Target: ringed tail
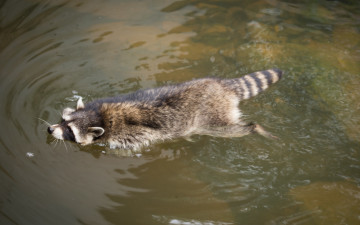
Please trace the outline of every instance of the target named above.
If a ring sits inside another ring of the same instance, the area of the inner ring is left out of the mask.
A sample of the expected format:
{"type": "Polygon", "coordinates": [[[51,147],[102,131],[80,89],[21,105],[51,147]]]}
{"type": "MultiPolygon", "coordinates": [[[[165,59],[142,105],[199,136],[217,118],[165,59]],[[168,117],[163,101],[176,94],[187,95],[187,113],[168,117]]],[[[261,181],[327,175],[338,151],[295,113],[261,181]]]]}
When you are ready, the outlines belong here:
{"type": "Polygon", "coordinates": [[[270,69],[268,70],[260,71],[249,74],[238,78],[222,80],[225,85],[231,89],[236,92],[236,93],[240,98],[240,100],[247,99],[256,95],[268,88],[271,84],[275,83],[281,79],[283,72],[278,69],[270,69]]]}

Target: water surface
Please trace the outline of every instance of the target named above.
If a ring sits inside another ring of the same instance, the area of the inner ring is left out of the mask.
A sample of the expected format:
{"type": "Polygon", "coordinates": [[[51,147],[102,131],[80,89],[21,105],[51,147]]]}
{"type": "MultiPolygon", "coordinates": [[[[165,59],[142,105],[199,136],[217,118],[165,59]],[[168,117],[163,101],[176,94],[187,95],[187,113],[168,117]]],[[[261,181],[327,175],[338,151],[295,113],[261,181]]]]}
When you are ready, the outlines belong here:
{"type": "Polygon", "coordinates": [[[0,224],[271,224],[360,224],[360,94],[359,90],[360,80],[360,4],[356,1],[282,1],[274,0],[244,1],[226,0],[194,1],[190,0],[122,1],[77,1],[12,0],[0,2],[0,181],[0,224]],[[233,78],[248,73],[276,67],[285,70],[285,76],[281,81],[257,97],[240,103],[246,121],[259,123],[281,139],[274,141],[257,135],[228,139],[195,135],[192,141],[180,139],[154,144],[140,152],[110,150],[104,145],[81,146],[68,142],[57,142],[47,135],[45,121],[56,124],[64,107],[74,107],[80,95],[86,102],[98,98],[129,93],[139,89],[156,87],[209,76],[224,78],[233,78]]]}

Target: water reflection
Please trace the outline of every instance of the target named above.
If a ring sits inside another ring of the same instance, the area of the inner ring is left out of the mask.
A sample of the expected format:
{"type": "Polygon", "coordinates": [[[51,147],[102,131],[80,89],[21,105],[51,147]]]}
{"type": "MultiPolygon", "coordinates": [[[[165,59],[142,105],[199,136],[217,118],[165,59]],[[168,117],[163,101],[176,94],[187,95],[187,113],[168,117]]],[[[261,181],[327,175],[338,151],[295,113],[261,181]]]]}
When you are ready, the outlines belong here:
{"type": "MultiPolygon", "coordinates": [[[[197,179],[187,160],[181,159],[170,160],[166,159],[160,159],[140,166],[135,168],[130,168],[127,172],[131,174],[131,178],[125,177],[118,179],[118,183],[126,187],[125,191],[126,195],[110,194],[106,194],[116,206],[100,209],[101,214],[109,221],[113,224],[119,224],[119,222],[129,224],[158,224],[162,222],[166,224],[175,219],[181,219],[195,218],[201,221],[214,221],[214,224],[220,224],[233,221],[231,211],[227,203],[215,198],[212,192],[208,188],[206,184],[197,179]]],[[[122,175],[125,171],[117,171],[122,175]]]]}
{"type": "Polygon", "coordinates": [[[15,0],[0,3],[1,26],[0,41],[1,80],[0,139],[0,224],[217,224],[303,224],[358,223],[358,203],[360,134],[359,95],[359,43],[358,18],[360,6],[357,2],[344,1],[290,2],[274,0],[260,1],[166,1],[105,1],[101,4],[94,2],[65,1],[15,0]],[[72,143],[56,144],[46,134],[44,124],[37,118],[56,123],[62,108],[74,105],[80,95],[87,101],[102,97],[128,93],[136,90],[208,76],[228,78],[271,67],[279,67],[286,71],[285,79],[264,94],[240,104],[246,120],[258,122],[281,138],[278,142],[254,135],[239,139],[229,139],[195,136],[192,143],[183,139],[153,145],[139,154],[108,151],[107,147],[98,145],[82,147],[72,143]]]}

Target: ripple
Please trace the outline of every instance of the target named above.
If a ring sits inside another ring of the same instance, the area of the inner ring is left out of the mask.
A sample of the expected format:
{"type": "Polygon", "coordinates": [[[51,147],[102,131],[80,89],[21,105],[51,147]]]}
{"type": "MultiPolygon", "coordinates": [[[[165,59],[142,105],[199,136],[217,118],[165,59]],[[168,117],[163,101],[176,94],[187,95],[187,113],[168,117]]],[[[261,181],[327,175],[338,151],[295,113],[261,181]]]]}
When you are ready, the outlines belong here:
{"type": "Polygon", "coordinates": [[[2,213],[6,220],[16,223],[51,223],[117,224],[121,221],[133,221],[182,224],[237,224],[242,223],[271,224],[332,224],[344,221],[356,224],[359,219],[359,178],[358,105],[358,53],[357,46],[359,38],[355,9],[342,2],[305,4],[276,1],[260,1],[251,5],[247,1],[205,2],[180,1],[169,4],[163,1],[109,1],[106,5],[89,2],[79,3],[71,1],[51,2],[14,0],[1,4],[0,60],[2,64],[0,74],[0,125],[1,190],[2,213]],[[191,143],[180,139],[153,145],[136,157],[118,157],[101,145],[83,147],[73,143],[56,144],[46,132],[46,124],[37,118],[56,123],[64,106],[72,107],[80,96],[87,102],[97,98],[111,96],[207,76],[233,77],[267,67],[278,66],[286,70],[286,76],[274,89],[240,104],[245,120],[257,122],[281,139],[274,141],[255,135],[230,139],[196,136],[191,143]]]}

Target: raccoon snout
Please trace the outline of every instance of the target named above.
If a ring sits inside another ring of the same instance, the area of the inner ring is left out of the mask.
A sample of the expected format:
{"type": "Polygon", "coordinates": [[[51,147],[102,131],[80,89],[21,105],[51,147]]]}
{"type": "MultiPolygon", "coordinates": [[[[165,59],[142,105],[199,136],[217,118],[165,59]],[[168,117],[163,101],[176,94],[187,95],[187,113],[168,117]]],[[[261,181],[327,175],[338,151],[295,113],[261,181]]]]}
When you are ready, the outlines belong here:
{"type": "Polygon", "coordinates": [[[50,127],[48,127],[47,130],[49,134],[52,134],[54,132],[54,128],[50,127]]]}
{"type": "Polygon", "coordinates": [[[57,139],[63,140],[64,139],[63,134],[64,136],[64,133],[61,127],[57,124],[53,125],[52,125],[47,128],[47,132],[57,139]]]}

